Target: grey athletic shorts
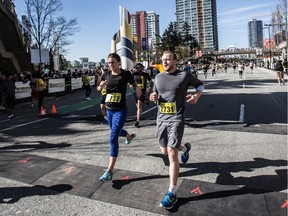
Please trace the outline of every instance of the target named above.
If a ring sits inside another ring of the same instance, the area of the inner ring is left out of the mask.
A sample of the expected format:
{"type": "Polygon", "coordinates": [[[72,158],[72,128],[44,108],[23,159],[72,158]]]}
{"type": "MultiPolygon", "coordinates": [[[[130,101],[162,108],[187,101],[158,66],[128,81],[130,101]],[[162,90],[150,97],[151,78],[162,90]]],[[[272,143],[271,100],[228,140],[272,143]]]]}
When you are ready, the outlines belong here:
{"type": "Polygon", "coordinates": [[[175,148],[179,148],[181,144],[184,132],[184,128],[185,126],[183,122],[167,122],[157,121],[157,133],[158,141],[161,147],[168,147],[175,148]]]}

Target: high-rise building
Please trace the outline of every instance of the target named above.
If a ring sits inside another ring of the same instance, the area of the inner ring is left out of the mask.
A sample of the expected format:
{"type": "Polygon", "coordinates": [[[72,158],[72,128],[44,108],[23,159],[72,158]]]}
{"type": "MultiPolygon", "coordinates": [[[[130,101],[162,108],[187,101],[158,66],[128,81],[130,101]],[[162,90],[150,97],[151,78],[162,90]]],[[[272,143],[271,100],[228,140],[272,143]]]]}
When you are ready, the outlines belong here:
{"type": "Polygon", "coordinates": [[[263,24],[261,20],[252,19],[252,20],[248,22],[248,43],[249,48],[263,48],[263,24]]]}
{"type": "Polygon", "coordinates": [[[189,29],[190,34],[197,40],[199,45],[203,48],[204,51],[211,51],[218,50],[219,46],[218,41],[217,13],[216,6],[216,0],[176,0],[176,13],[177,31],[181,32],[183,28],[183,25],[187,22],[190,28],[189,29]]]}
{"type": "Polygon", "coordinates": [[[143,44],[141,46],[142,50],[146,50],[148,49],[152,51],[157,43],[159,43],[159,37],[158,37],[154,35],[159,35],[159,15],[157,14],[153,11],[138,11],[134,13],[136,14],[131,15],[132,30],[132,34],[138,38],[139,43],[143,44]]]}

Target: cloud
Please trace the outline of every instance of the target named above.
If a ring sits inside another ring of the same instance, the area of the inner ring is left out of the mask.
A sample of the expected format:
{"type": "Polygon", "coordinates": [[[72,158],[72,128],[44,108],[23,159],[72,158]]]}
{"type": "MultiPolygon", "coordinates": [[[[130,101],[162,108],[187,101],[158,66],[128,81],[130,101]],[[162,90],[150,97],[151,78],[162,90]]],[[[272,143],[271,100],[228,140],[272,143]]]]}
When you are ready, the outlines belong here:
{"type": "Polygon", "coordinates": [[[218,16],[234,15],[237,14],[241,13],[242,15],[245,12],[261,8],[266,8],[271,5],[275,5],[275,3],[263,3],[265,4],[261,4],[245,7],[244,7],[236,9],[223,12],[218,14],[218,16]]]}
{"type": "Polygon", "coordinates": [[[246,26],[248,22],[247,17],[237,17],[235,18],[223,19],[218,21],[218,26],[231,26],[236,25],[234,26],[238,25],[237,26],[246,24],[246,26]]]}

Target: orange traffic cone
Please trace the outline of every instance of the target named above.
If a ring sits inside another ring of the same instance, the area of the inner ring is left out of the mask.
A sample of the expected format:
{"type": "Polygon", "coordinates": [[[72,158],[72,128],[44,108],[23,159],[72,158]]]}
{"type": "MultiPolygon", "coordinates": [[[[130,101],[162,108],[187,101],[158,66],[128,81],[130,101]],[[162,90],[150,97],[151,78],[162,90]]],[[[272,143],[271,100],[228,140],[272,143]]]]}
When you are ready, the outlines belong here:
{"type": "Polygon", "coordinates": [[[43,106],[41,106],[40,112],[40,116],[46,115],[45,111],[43,106]]]}
{"type": "Polygon", "coordinates": [[[52,107],[51,114],[57,114],[56,107],[53,103],[52,107]]]}

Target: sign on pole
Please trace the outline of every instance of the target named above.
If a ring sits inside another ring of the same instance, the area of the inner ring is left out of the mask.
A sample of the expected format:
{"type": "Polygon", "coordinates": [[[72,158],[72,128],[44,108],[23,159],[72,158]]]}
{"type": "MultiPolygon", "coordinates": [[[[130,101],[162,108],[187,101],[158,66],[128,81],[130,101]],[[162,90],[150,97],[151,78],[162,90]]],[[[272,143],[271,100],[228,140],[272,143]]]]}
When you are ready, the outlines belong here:
{"type": "Polygon", "coordinates": [[[41,61],[40,63],[39,49],[31,49],[31,63],[35,64],[42,63],[47,63],[51,62],[49,60],[49,50],[47,49],[41,49],[41,61]]]}

